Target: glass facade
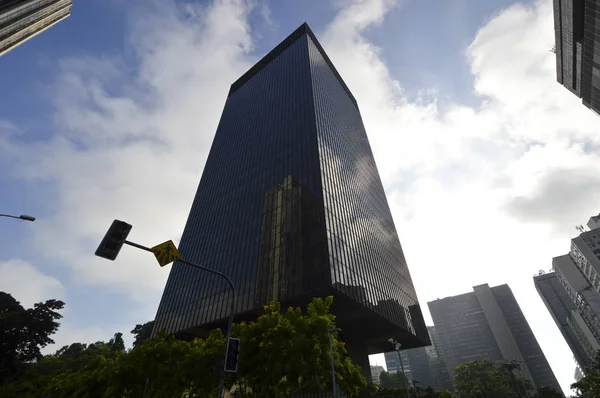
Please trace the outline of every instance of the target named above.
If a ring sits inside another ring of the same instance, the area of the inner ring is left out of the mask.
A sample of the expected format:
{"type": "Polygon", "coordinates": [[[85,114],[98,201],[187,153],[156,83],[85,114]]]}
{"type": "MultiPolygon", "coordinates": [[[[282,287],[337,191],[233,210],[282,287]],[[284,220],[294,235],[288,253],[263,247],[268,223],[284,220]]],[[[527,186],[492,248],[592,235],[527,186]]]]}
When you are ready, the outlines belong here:
{"type": "Polygon", "coordinates": [[[69,16],[72,4],[72,0],[0,0],[0,56],[39,33],[69,16]]]}
{"type": "Polygon", "coordinates": [[[600,0],[553,0],[554,12],[555,40],[557,81],[579,97],[582,98],[583,104],[596,112],[600,114],[600,0]]]}
{"type": "MultiPolygon", "coordinates": [[[[369,352],[382,352],[389,344],[386,338],[395,337],[408,346],[421,346],[429,342],[426,328],[356,102],[309,28],[305,23],[232,85],[205,167],[179,247],[184,258],[221,271],[230,276],[237,288],[236,319],[251,319],[262,311],[262,306],[273,300],[286,305],[303,305],[316,296],[334,295],[334,313],[341,328],[369,346],[369,352]]],[[[156,330],[195,333],[223,323],[228,314],[231,298],[226,284],[218,278],[176,262],[171,271],[156,318],[156,330]]]]}
{"type": "Polygon", "coordinates": [[[584,36],[582,53],[582,86],[581,93],[584,105],[588,106],[597,113],[600,113],[600,0],[585,0],[584,5],[584,17],[583,24],[584,36]]]}

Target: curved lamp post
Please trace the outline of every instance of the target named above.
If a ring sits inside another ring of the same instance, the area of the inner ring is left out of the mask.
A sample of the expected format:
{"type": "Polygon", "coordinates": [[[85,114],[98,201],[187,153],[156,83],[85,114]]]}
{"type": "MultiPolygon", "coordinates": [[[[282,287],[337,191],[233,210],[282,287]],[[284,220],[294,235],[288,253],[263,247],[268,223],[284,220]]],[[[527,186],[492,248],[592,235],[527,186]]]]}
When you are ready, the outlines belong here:
{"type": "Polygon", "coordinates": [[[27,215],[23,215],[17,216],[5,214],[0,214],[0,217],[5,217],[23,220],[32,222],[35,221],[35,217],[34,217],[27,215]]]}
{"type": "Polygon", "coordinates": [[[389,337],[388,342],[395,346],[394,347],[396,352],[399,360],[402,373],[403,377],[405,381],[407,398],[410,398],[410,392],[409,394],[410,387],[405,372],[404,374],[404,369],[400,352],[401,344],[399,343],[394,339],[389,337]]]}

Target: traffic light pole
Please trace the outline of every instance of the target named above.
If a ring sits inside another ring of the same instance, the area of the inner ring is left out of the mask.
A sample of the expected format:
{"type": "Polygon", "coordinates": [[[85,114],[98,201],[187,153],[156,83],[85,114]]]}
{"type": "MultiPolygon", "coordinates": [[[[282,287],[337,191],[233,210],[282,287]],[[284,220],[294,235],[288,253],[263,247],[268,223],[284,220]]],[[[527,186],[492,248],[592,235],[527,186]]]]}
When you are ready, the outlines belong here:
{"type": "MultiPolygon", "coordinates": [[[[227,347],[227,342],[231,336],[233,319],[235,311],[236,301],[237,296],[235,286],[228,276],[220,272],[183,259],[176,260],[177,261],[188,265],[211,273],[220,276],[226,280],[231,290],[232,298],[230,311],[225,339],[225,350],[223,364],[220,370],[220,383],[217,398],[222,398],[223,396],[224,386],[225,366],[227,347]]],[[[123,243],[136,248],[147,251],[152,252],[150,248],[125,240],[123,243]]]]}

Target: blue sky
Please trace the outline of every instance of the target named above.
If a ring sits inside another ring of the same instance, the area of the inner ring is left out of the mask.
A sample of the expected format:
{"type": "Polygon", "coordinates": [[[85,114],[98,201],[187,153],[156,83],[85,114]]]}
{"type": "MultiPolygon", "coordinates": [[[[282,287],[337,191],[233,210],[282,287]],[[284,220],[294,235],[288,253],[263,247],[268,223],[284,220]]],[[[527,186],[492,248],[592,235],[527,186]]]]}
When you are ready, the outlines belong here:
{"type": "Polygon", "coordinates": [[[466,292],[479,283],[509,283],[564,389],[571,383],[574,367],[571,354],[536,293],[531,278],[537,270],[551,268],[551,257],[566,254],[576,226],[600,211],[594,204],[600,202],[599,155],[588,149],[600,145],[596,116],[555,82],[554,61],[549,49],[553,40],[550,2],[394,0],[268,1],[219,0],[215,2],[132,1],[75,1],[71,17],[0,58],[0,153],[1,213],[36,215],[36,223],[19,223],[5,218],[0,224],[0,287],[26,304],[56,296],[68,303],[56,345],[109,338],[116,331],[126,332],[153,317],[169,270],[158,267],[150,255],[125,248],[115,263],[93,257],[96,245],[114,217],[133,223],[132,239],[148,245],[180,237],[230,83],[305,20],[310,25],[358,100],[417,291],[428,319],[426,301],[466,292]]]}

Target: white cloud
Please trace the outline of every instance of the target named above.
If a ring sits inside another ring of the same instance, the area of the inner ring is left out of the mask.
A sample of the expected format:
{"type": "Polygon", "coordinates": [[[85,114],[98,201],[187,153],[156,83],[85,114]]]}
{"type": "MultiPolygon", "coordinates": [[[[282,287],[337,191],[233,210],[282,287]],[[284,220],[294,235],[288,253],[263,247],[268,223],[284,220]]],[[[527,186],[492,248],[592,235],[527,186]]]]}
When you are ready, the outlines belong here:
{"type": "Polygon", "coordinates": [[[88,56],[65,60],[55,88],[57,94],[54,133],[49,140],[21,146],[16,143],[6,150],[6,154],[17,154],[17,176],[29,180],[48,180],[56,187],[57,202],[52,203],[53,214],[36,222],[37,247],[58,263],[68,266],[77,282],[98,285],[125,292],[142,301],[159,294],[169,270],[159,268],[150,254],[125,247],[117,262],[109,262],[93,257],[94,250],[114,217],[133,224],[131,240],[150,246],[168,239],[178,240],[184,225],[230,84],[251,66],[248,55],[252,45],[247,18],[251,8],[242,0],[220,0],[205,8],[188,5],[182,10],[172,2],[157,2],[136,12],[132,24],[130,45],[140,66],[131,72],[125,60],[88,56]],[[61,231],[61,240],[56,240],[56,231],[61,231]]]}
{"type": "Polygon", "coordinates": [[[43,273],[38,269],[29,263],[16,259],[9,260],[0,262],[0,290],[10,294],[26,308],[32,307],[36,303],[45,301],[49,299],[55,299],[64,300],[66,295],[62,283],[54,277],[43,273]]]}

